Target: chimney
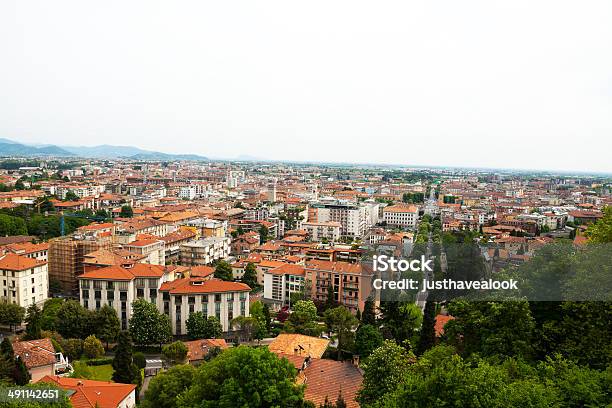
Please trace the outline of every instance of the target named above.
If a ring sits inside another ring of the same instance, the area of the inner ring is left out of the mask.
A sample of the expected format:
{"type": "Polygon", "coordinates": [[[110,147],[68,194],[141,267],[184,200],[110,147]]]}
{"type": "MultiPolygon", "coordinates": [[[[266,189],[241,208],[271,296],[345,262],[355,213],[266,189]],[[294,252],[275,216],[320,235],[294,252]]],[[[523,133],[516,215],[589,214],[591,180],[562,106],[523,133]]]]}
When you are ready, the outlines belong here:
{"type": "Polygon", "coordinates": [[[360,356],[358,355],[353,355],[353,357],[352,362],[355,367],[359,368],[360,356]]]}

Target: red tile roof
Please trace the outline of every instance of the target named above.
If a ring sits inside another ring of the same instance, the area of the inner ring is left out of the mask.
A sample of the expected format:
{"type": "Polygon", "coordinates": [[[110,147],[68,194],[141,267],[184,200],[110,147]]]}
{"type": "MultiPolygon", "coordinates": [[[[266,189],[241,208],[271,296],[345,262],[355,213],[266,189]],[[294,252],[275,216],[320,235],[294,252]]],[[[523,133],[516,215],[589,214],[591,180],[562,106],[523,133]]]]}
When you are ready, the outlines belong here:
{"type": "Polygon", "coordinates": [[[75,392],[69,398],[74,408],[115,408],[136,389],[136,385],[132,384],[126,384],[66,377],[52,376],[47,375],[37,382],[53,383],[66,390],[71,390],[75,392]]]}
{"type": "Polygon", "coordinates": [[[56,360],[54,347],[49,338],[45,338],[43,339],[17,342],[13,343],[13,348],[15,356],[19,356],[24,362],[27,368],[29,369],[37,367],[55,364],[56,360]]]}
{"type": "Polygon", "coordinates": [[[454,317],[447,315],[438,314],[435,319],[435,329],[436,337],[441,337],[444,333],[444,327],[449,321],[454,319],[454,317]]]}
{"type": "Polygon", "coordinates": [[[38,266],[45,265],[47,262],[34,259],[12,253],[7,253],[4,257],[0,258],[0,269],[4,270],[21,271],[33,268],[38,266]]]}
{"type": "Polygon", "coordinates": [[[223,349],[229,348],[226,342],[224,339],[199,339],[201,340],[188,341],[184,343],[188,349],[187,358],[189,362],[202,360],[208,353],[212,349],[216,347],[223,349]]]}
{"type": "Polygon", "coordinates": [[[225,292],[247,292],[252,289],[247,285],[242,283],[225,281],[218,279],[212,279],[206,280],[203,278],[183,278],[172,281],[163,283],[160,288],[160,291],[169,291],[171,295],[186,294],[222,293],[225,292]]]}

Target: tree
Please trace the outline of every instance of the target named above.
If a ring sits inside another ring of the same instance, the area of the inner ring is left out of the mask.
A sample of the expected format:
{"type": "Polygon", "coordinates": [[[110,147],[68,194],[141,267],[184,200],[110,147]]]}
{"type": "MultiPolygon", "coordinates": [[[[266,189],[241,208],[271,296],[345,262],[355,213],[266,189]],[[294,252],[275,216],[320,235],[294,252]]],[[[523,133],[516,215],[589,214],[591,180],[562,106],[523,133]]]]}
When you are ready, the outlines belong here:
{"type": "Polygon", "coordinates": [[[133,210],[131,206],[127,205],[123,205],[121,208],[121,210],[119,216],[121,218],[132,218],[133,216],[133,210]]]}
{"type": "Polygon", "coordinates": [[[322,331],[322,327],[317,322],[317,310],[316,306],[312,300],[300,300],[294,304],[292,313],[289,316],[287,321],[285,322],[284,331],[291,333],[305,334],[311,336],[319,336],[322,331]]]}
{"type": "Polygon", "coordinates": [[[51,331],[57,331],[58,323],[58,313],[64,301],[63,299],[55,298],[51,298],[46,300],[43,306],[42,312],[41,325],[41,329],[51,331]]]}
{"type": "Polygon", "coordinates": [[[0,345],[0,382],[14,382],[13,378],[15,366],[15,357],[14,352],[11,341],[8,337],[5,337],[0,345]]]}
{"type": "Polygon", "coordinates": [[[223,260],[220,260],[217,264],[215,269],[214,276],[216,278],[226,281],[232,281],[233,279],[232,267],[229,263],[223,260]]]}
{"type": "Polygon", "coordinates": [[[162,355],[172,364],[180,364],[184,363],[187,356],[188,350],[186,346],[182,341],[176,341],[172,343],[162,347],[162,355]]]}
{"type": "Polygon", "coordinates": [[[202,312],[195,312],[190,314],[186,322],[187,333],[190,339],[200,339],[207,338],[208,332],[207,320],[202,312]]]}
{"type": "Polygon", "coordinates": [[[256,268],[254,264],[250,262],[249,262],[245,268],[244,273],[244,274],[241,281],[246,284],[250,287],[253,288],[257,287],[257,279],[256,268]]]}
{"type": "Polygon", "coordinates": [[[114,309],[108,305],[104,305],[97,311],[95,316],[96,324],[96,331],[98,338],[106,343],[106,348],[108,348],[109,343],[115,341],[119,334],[121,328],[119,319],[114,309]]]}
{"type": "Polygon", "coordinates": [[[16,190],[25,190],[26,188],[22,180],[20,179],[16,181],[14,186],[16,190]]]}
{"type": "Polygon", "coordinates": [[[269,230],[265,225],[261,225],[261,226],[258,231],[260,236],[260,243],[266,243],[269,238],[269,230]]]}
{"type": "Polygon", "coordinates": [[[70,339],[65,339],[61,344],[62,349],[64,350],[63,353],[65,355],[71,360],[77,360],[82,356],[83,352],[83,340],[75,338],[70,339]]]}
{"type": "Polygon", "coordinates": [[[93,335],[89,335],[85,340],[83,344],[83,351],[85,355],[89,358],[98,358],[104,354],[104,348],[100,340],[93,335]]]}
{"type": "Polygon", "coordinates": [[[22,358],[21,359],[18,355],[15,359],[14,373],[13,378],[16,385],[23,386],[29,383],[31,379],[31,376],[22,358]]]}
{"type": "Polygon", "coordinates": [[[146,366],[146,358],[143,352],[136,352],[134,353],[133,354],[133,361],[136,366],[140,369],[144,369],[146,366]]]}
{"type": "Polygon", "coordinates": [[[177,406],[177,400],[178,396],[189,388],[192,384],[197,371],[195,367],[189,364],[172,366],[169,370],[161,372],[152,378],[146,391],[145,392],[144,399],[141,403],[142,408],[173,408],[177,406]]]}
{"type": "Polygon", "coordinates": [[[384,340],[382,335],[379,330],[373,326],[365,324],[367,325],[360,325],[356,333],[355,338],[355,351],[360,357],[364,359],[368,357],[374,350],[382,345],[384,340]]]}
{"type": "Polygon", "coordinates": [[[366,300],[364,304],[364,309],[361,318],[361,323],[365,325],[371,325],[376,326],[376,320],[374,300],[370,295],[366,300]]]}
{"type": "Polygon", "coordinates": [[[266,315],[266,305],[262,302],[258,300],[254,302],[254,303],[250,305],[250,312],[251,316],[257,319],[259,323],[260,329],[264,337],[269,331],[270,325],[269,308],[267,311],[268,314],[266,315]]]}
{"type": "Polygon", "coordinates": [[[112,363],[113,370],[112,380],[115,382],[129,384],[136,384],[139,388],[141,381],[141,376],[140,371],[133,361],[132,341],[128,332],[122,331],[118,337],[118,343],[115,349],[115,356],[112,363]]]}
{"type": "Polygon", "coordinates": [[[142,298],[132,302],[132,316],[129,321],[129,332],[135,344],[142,345],[148,345],[157,344],[161,345],[169,340],[172,335],[170,321],[168,316],[159,312],[155,305],[142,298]]]}
{"type": "Polygon", "coordinates": [[[408,369],[415,357],[408,353],[405,348],[390,340],[385,340],[382,346],[374,350],[370,356],[363,364],[364,372],[362,387],[359,391],[357,399],[361,406],[366,406],[375,402],[387,394],[395,390],[398,386],[404,382],[409,375],[408,369]]]}
{"type": "Polygon", "coordinates": [[[90,315],[88,310],[81,306],[79,302],[75,300],[68,300],[62,304],[57,313],[57,330],[64,338],[82,338],[86,337],[90,334],[90,325],[91,321],[89,319],[90,315]]]}
{"type": "Polygon", "coordinates": [[[65,194],[64,201],[78,201],[79,199],[78,195],[77,195],[71,190],[70,190],[65,194]]]}
{"type": "Polygon", "coordinates": [[[338,349],[338,359],[341,359],[342,352],[350,352],[353,347],[353,334],[352,329],[358,322],[354,315],[344,306],[339,306],[335,308],[325,311],[325,319],[329,330],[335,332],[337,336],[338,342],[337,351],[338,349]]]}
{"type": "Polygon", "coordinates": [[[219,356],[200,366],[189,389],[179,396],[177,403],[178,408],[205,407],[217,407],[221,408],[242,407],[299,407],[304,404],[304,387],[295,383],[297,371],[287,359],[280,358],[266,348],[252,348],[244,346],[240,346],[224,350],[219,356]]]}
{"type": "Polygon", "coordinates": [[[435,345],[436,337],[435,330],[436,308],[436,304],[432,300],[428,300],[425,305],[423,315],[423,319],[420,332],[419,341],[416,351],[418,355],[422,355],[426,351],[435,345]]]}
{"type": "Polygon", "coordinates": [[[221,324],[219,320],[214,316],[209,316],[207,319],[207,338],[221,338],[223,333],[223,329],[221,324]]]}
{"type": "Polygon", "coordinates": [[[264,337],[261,335],[262,331],[260,328],[259,321],[254,317],[238,316],[232,320],[230,324],[233,329],[241,332],[241,337],[247,341],[251,341],[254,338],[260,339],[264,337]]]}
{"type": "Polygon", "coordinates": [[[612,206],[608,206],[604,208],[604,216],[599,220],[595,223],[590,225],[587,229],[585,234],[588,238],[590,242],[595,243],[612,243],[612,206]]]}
{"type": "Polygon", "coordinates": [[[263,311],[265,319],[266,325],[266,329],[269,334],[271,327],[271,317],[269,305],[265,304],[263,306],[263,311]]]}
{"type": "Polygon", "coordinates": [[[338,306],[338,303],[336,299],[336,292],[335,292],[332,284],[329,284],[327,291],[327,296],[325,301],[324,308],[325,310],[334,308],[338,306]]]}
{"type": "Polygon", "coordinates": [[[30,340],[41,339],[42,312],[35,303],[27,308],[26,327],[25,339],[30,340]]]}
{"type": "Polygon", "coordinates": [[[0,324],[10,326],[11,330],[16,326],[21,324],[24,318],[25,313],[25,309],[17,304],[11,303],[0,303],[0,324]]]}

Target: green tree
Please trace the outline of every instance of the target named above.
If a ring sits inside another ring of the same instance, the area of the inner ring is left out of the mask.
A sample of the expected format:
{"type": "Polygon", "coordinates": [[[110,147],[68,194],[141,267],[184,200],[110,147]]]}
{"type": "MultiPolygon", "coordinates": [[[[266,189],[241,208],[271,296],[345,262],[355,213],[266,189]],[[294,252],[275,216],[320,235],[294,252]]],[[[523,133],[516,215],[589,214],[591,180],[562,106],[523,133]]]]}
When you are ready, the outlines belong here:
{"type": "Polygon", "coordinates": [[[256,268],[254,264],[250,262],[249,262],[245,268],[243,277],[242,277],[241,281],[246,284],[250,287],[252,288],[256,288],[257,286],[257,279],[256,268]]]}
{"type": "Polygon", "coordinates": [[[233,330],[239,331],[241,334],[241,338],[247,341],[252,341],[254,337],[259,340],[263,338],[261,329],[258,320],[254,317],[241,316],[237,316],[232,320],[230,324],[233,330]]]}
{"type": "Polygon", "coordinates": [[[371,295],[366,300],[364,304],[364,309],[361,318],[361,323],[365,325],[369,325],[376,326],[376,318],[374,301],[371,295]]]}
{"type": "Polygon", "coordinates": [[[233,279],[232,267],[229,263],[223,260],[220,260],[217,264],[215,268],[214,277],[225,281],[232,281],[233,279]]]}
{"type": "Polygon", "coordinates": [[[303,406],[303,386],[297,385],[296,380],[297,371],[288,360],[280,358],[265,348],[253,348],[240,346],[225,350],[218,356],[212,360],[200,366],[189,389],[179,396],[177,403],[178,408],[199,407],[213,408],[254,407],[298,407],[303,406]]]}
{"type": "Polygon", "coordinates": [[[112,380],[115,382],[127,384],[135,384],[140,388],[141,380],[141,376],[140,371],[133,361],[132,341],[128,332],[122,331],[118,337],[118,343],[115,349],[115,355],[112,364],[113,370],[112,380]]]}
{"type": "Polygon", "coordinates": [[[42,312],[41,325],[41,329],[51,331],[57,331],[58,323],[58,313],[61,307],[65,300],[58,298],[51,298],[46,300],[43,306],[42,312]]]}
{"type": "Polygon", "coordinates": [[[172,364],[180,364],[184,363],[187,356],[188,350],[186,346],[182,341],[176,341],[172,343],[162,347],[162,355],[172,364]]]}
{"type": "Polygon", "coordinates": [[[93,335],[89,335],[85,340],[83,344],[83,351],[85,355],[89,358],[96,358],[101,357],[104,353],[104,348],[101,342],[98,338],[93,335]]]}
{"type": "Polygon", "coordinates": [[[330,309],[334,308],[338,306],[338,303],[336,297],[336,293],[332,284],[328,286],[326,299],[324,305],[324,310],[330,309]]]}
{"type": "Polygon", "coordinates": [[[83,340],[76,338],[66,339],[61,342],[61,346],[63,350],[63,354],[71,360],[76,360],[82,357],[83,351],[83,340]]]}
{"type": "Polygon", "coordinates": [[[284,331],[290,333],[297,333],[312,336],[317,336],[321,334],[322,328],[317,322],[317,310],[316,306],[312,300],[300,300],[293,305],[293,309],[286,322],[285,321],[284,331]]]}
{"type": "Polygon", "coordinates": [[[417,345],[416,352],[418,355],[422,355],[427,350],[435,345],[436,337],[435,329],[436,309],[436,304],[432,300],[428,300],[425,305],[420,333],[419,336],[419,341],[417,345]]]}
{"type": "Polygon", "coordinates": [[[31,340],[40,339],[41,337],[42,316],[42,312],[40,308],[35,304],[33,304],[27,308],[27,316],[25,320],[26,324],[26,328],[25,339],[31,340]]]}
{"type": "Polygon", "coordinates": [[[360,325],[356,333],[355,338],[355,351],[360,357],[364,359],[368,357],[374,350],[382,345],[384,340],[382,335],[378,329],[370,325],[366,324],[364,325],[360,325]]]}
{"type": "Polygon", "coordinates": [[[261,226],[258,231],[260,236],[260,243],[262,243],[262,244],[268,241],[269,237],[269,230],[265,225],[261,225],[261,226]]]}
{"type": "Polygon", "coordinates": [[[29,383],[31,379],[31,376],[23,360],[18,356],[15,359],[15,363],[14,370],[13,379],[16,385],[23,386],[29,383]]]}
{"type": "Polygon", "coordinates": [[[13,349],[11,341],[8,337],[5,337],[0,345],[0,383],[14,383],[13,376],[14,371],[15,367],[15,358],[13,349]]]}
{"type": "Polygon", "coordinates": [[[71,190],[70,190],[65,194],[64,201],[78,201],[79,199],[79,197],[71,190]]]}
{"type": "Polygon", "coordinates": [[[604,208],[604,216],[599,220],[595,223],[590,225],[587,229],[585,234],[588,238],[590,242],[595,243],[612,243],[612,206],[608,206],[604,208]]]}
{"type": "Polygon", "coordinates": [[[186,322],[187,333],[190,339],[200,339],[207,338],[208,333],[208,329],[207,320],[202,312],[195,312],[190,314],[186,322]]]}
{"type": "Polygon", "coordinates": [[[146,358],[143,352],[136,352],[134,353],[133,354],[133,361],[136,366],[140,369],[144,369],[146,366],[146,358]]]}
{"type": "Polygon", "coordinates": [[[196,368],[189,364],[177,365],[172,367],[168,370],[160,373],[152,378],[146,391],[145,392],[144,399],[141,403],[142,408],[175,408],[177,405],[177,400],[178,396],[188,389],[192,384],[197,371],[196,368]]]}
{"type": "Polygon", "coordinates": [[[109,343],[115,341],[119,334],[121,328],[119,319],[114,309],[108,305],[104,305],[95,313],[96,329],[96,333],[98,338],[106,343],[106,348],[108,348],[109,343]]]}
{"type": "Polygon", "coordinates": [[[345,352],[351,352],[354,345],[354,336],[352,330],[352,328],[358,324],[358,321],[352,313],[344,306],[339,306],[335,308],[326,310],[324,315],[326,323],[330,331],[335,332],[337,336],[338,342],[337,351],[338,349],[338,359],[341,359],[342,353],[345,352]]]}
{"type": "Polygon", "coordinates": [[[168,316],[159,312],[156,306],[144,299],[140,298],[132,303],[132,316],[129,322],[129,332],[135,344],[140,345],[146,345],[159,344],[160,346],[168,341],[172,337],[170,321],[168,316]]]}
{"type": "Polygon", "coordinates": [[[221,338],[223,333],[222,325],[221,324],[219,320],[214,316],[209,316],[207,319],[207,337],[205,338],[221,338]]]}
{"type": "Polygon", "coordinates": [[[397,344],[391,340],[385,340],[382,346],[374,350],[367,360],[363,363],[364,374],[362,386],[358,393],[357,401],[363,406],[369,406],[386,395],[396,390],[399,385],[406,381],[409,374],[409,367],[414,359],[413,355],[408,353],[405,348],[397,344]]]}
{"type": "Polygon", "coordinates": [[[11,303],[0,303],[0,324],[10,326],[11,330],[16,326],[21,324],[24,318],[25,314],[25,309],[17,304],[11,303]]]}
{"type": "Polygon", "coordinates": [[[133,210],[131,206],[127,205],[123,205],[120,212],[119,217],[124,218],[132,218],[133,216],[133,210]]]}
{"type": "Polygon", "coordinates": [[[57,331],[65,338],[83,338],[89,336],[90,324],[91,324],[89,311],[84,308],[77,300],[68,300],[61,305],[57,313],[57,331]]]}
{"type": "Polygon", "coordinates": [[[261,330],[262,330],[264,337],[269,331],[270,322],[269,319],[269,315],[270,314],[266,315],[266,305],[262,302],[258,300],[254,302],[254,303],[250,305],[250,312],[251,316],[257,319],[261,330]]]}

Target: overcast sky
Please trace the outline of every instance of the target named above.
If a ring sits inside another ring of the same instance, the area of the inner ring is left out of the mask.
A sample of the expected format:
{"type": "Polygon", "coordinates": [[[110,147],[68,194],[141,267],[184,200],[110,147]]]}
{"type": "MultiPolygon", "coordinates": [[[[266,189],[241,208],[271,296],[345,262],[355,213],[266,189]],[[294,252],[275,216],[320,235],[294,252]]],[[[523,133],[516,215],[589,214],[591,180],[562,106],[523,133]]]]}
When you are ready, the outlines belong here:
{"type": "Polygon", "coordinates": [[[70,145],[120,144],[177,153],[197,153],[211,157],[251,156],[270,159],[557,169],[612,172],[612,1],[592,1],[465,1],[261,1],[48,1],[3,0],[0,5],[0,136],[26,143],[70,145]]]}

